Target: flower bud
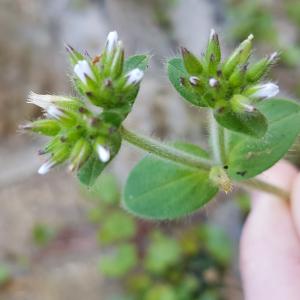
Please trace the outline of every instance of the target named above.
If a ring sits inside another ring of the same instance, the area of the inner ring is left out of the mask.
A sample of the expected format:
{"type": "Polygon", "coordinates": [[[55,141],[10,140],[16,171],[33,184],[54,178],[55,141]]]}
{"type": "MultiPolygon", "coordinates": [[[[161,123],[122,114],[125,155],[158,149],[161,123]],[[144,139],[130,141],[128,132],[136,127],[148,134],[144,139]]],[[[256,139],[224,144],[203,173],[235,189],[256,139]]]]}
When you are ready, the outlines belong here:
{"type": "Polygon", "coordinates": [[[185,68],[187,72],[191,75],[199,75],[202,73],[203,67],[201,63],[195,55],[185,48],[182,47],[181,50],[182,55],[185,68]]]}
{"type": "Polygon", "coordinates": [[[87,85],[87,77],[95,81],[95,76],[89,64],[86,60],[80,60],[82,61],[78,61],[76,65],[74,67],[74,72],[77,76],[83,83],[83,84],[87,85]]]}
{"type": "Polygon", "coordinates": [[[69,158],[69,149],[66,145],[62,145],[56,148],[55,149],[53,153],[52,151],[52,157],[39,168],[38,173],[42,175],[43,175],[47,173],[55,166],[62,163],[69,158]]]}
{"type": "Polygon", "coordinates": [[[141,70],[137,68],[135,69],[134,69],[128,73],[127,74],[125,77],[126,77],[126,81],[125,86],[126,87],[137,85],[140,83],[144,75],[144,72],[141,70]]]}
{"type": "Polygon", "coordinates": [[[52,105],[47,109],[47,114],[55,119],[56,119],[64,125],[67,126],[72,126],[76,124],[76,118],[74,114],[63,109],[57,108],[56,106],[52,105]]]}
{"type": "Polygon", "coordinates": [[[250,99],[242,95],[234,95],[230,101],[233,111],[239,113],[245,113],[243,112],[251,113],[255,111],[256,109],[252,104],[250,99]]]}
{"type": "Polygon", "coordinates": [[[214,78],[210,78],[209,81],[209,86],[213,88],[217,87],[219,85],[219,81],[218,80],[214,78]]]}
{"type": "Polygon", "coordinates": [[[48,136],[54,136],[58,134],[61,128],[60,127],[59,123],[55,120],[43,119],[45,120],[38,120],[33,122],[29,124],[20,126],[21,129],[26,130],[30,130],[33,132],[48,136]]]}
{"type": "Polygon", "coordinates": [[[233,87],[238,87],[242,85],[245,79],[245,74],[247,69],[247,65],[244,65],[244,66],[236,68],[235,70],[229,78],[229,82],[232,88],[233,87]]]}
{"type": "Polygon", "coordinates": [[[250,66],[246,74],[246,77],[249,82],[256,82],[260,80],[262,78],[268,73],[270,69],[278,59],[278,54],[279,53],[275,52],[274,53],[267,57],[250,66]]]}
{"type": "Polygon", "coordinates": [[[111,77],[114,79],[118,78],[122,73],[123,72],[124,58],[124,51],[123,46],[121,40],[119,43],[118,41],[118,46],[113,60],[110,72],[111,73],[111,77]]]}
{"type": "Polygon", "coordinates": [[[208,64],[213,64],[216,66],[220,63],[221,59],[221,52],[219,40],[218,36],[214,29],[211,29],[209,40],[206,51],[205,56],[208,64]]]}
{"type": "Polygon", "coordinates": [[[111,157],[111,154],[109,149],[107,145],[107,141],[106,138],[102,137],[99,136],[96,140],[95,145],[95,149],[101,162],[105,163],[109,161],[111,157]]]}
{"type": "Polygon", "coordinates": [[[225,63],[223,67],[223,71],[224,75],[228,78],[231,75],[238,64],[245,64],[248,60],[251,53],[252,47],[253,34],[249,35],[247,39],[240,44],[239,46],[228,59],[225,63]]]}
{"type": "Polygon", "coordinates": [[[106,46],[105,49],[107,54],[111,54],[116,48],[118,41],[118,33],[115,31],[113,31],[108,34],[106,42],[106,46]]]}
{"type": "Polygon", "coordinates": [[[70,171],[74,171],[79,169],[82,165],[88,158],[90,155],[92,150],[91,146],[88,141],[82,138],[75,143],[70,155],[70,159],[71,163],[69,167],[70,171]]]}
{"type": "Polygon", "coordinates": [[[275,96],[279,93],[279,87],[275,84],[271,82],[268,83],[259,85],[257,85],[252,87],[245,91],[245,95],[249,96],[250,98],[257,99],[264,99],[271,98],[275,96]]]}
{"type": "Polygon", "coordinates": [[[65,45],[65,47],[68,53],[70,61],[72,65],[76,65],[78,62],[79,61],[84,60],[84,56],[73,48],[73,47],[69,45],[65,45]]]}

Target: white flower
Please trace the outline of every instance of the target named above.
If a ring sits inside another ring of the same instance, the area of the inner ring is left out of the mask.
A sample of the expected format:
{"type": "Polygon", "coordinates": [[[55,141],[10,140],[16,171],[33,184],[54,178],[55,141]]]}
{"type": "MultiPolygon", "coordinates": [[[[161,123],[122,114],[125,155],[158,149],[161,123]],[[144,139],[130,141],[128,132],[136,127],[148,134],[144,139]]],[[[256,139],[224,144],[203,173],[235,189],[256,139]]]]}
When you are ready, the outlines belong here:
{"type": "Polygon", "coordinates": [[[74,72],[78,77],[84,84],[88,84],[87,83],[86,75],[90,77],[91,79],[95,80],[95,77],[89,64],[86,60],[80,60],[82,61],[78,61],[78,62],[74,67],[74,72]]]}
{"type": "Polygon", "coordinates": [[[279,87],[275,84],[270,82],[265,84],[259,85],[253,88],[254,92],[254,93],[251,94],[250,97],[255,98],[263,99],[270,98],[276,96],[279,92],[279,87]]]}
{"type": "Polygon", "coordinates": [[[212,87],[216,87],[218,84],[219,83],[217,79],[214,78],[210,78],[209,81],[209,85],[212,87]]]}
{"type": "Polygon", "coordinates": [[[45,110],[47,110],[49,107],[57,102],[64,101],[72,101],[72,99],[65,97],[61,96],[43,95],[37,94],[31,91],[28,97],[27,102],[38,106],[44,109],[45,110]]]}
{"type": "Polygon", "coordinates": [[[108,162],[110,159],[110,151],[108,149],[101,145],[97,145],[97,149],[98,155],[100,160],[104,163],[108,162]]]}
{"type": "Polygon", "coordinates": [[[144,72],[141,70],[137,68],[131,71],[126,75],[127,79],[126,86],[138,84],[142,79],[144,75],[144,72]]]}
{"type": "Polygon", "coordinates": [[[116,48],[118,40],[118,33],[115,31],[113,31],[109,33],[107,37],[106,45],[106,49],[107,53],[110,53],[116,48]]]}
{"type": "Polygon", "coordinates": [[[55,165],[54,162],[48,161],[44,163],[38,170],[38,174],[43,175],[49,172],[51,168],[55,165]]]}

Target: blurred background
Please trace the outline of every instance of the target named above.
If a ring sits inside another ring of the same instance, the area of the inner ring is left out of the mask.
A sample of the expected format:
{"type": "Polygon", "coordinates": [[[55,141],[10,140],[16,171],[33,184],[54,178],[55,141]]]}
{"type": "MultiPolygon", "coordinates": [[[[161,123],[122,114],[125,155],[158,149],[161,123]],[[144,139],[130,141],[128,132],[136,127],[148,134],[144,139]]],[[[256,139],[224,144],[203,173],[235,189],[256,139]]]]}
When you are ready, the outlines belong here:
{"type": "MultiPolygon", "coordinates": [[[[180,44],[199,54],[205,46],[211,27],[220,33],[224,53],[253,32],[255,39],[255,55],[264,55],[274,51],[280,51],[282,59],[270,76],[280,83],[281,93],[295,98],[300,97],[299,75],[300,71],[300,0],[43,0],[0,0],[0,225],[0,300],[46,300],[89,299],[114,300],[233,300],[243,299],[238,270],[238,245],[241,229],[249,208],[249,198],[241,191],[216,200],[198,214],[181,221],[158,224],[137,220],[119,208],[120,192],[130,168],[138,161],[142,154],[125,145],[107,173],[103,175],[91,191],[85,191],[65,169],[56,170],[45,176],[38,176],[36,170],[42,162],[37,152],[43,140],[35,136],[21,135],[17,130],[18,125],[39,116],[39,110],[24,102],[30,90],[43,94],[73,94],[68,76],[69,70],[63,44],[67,43],[81,50],[87,50],[94,55],[103,47],[108,31],[117,30],[125,45],[128,54],[147,52],[153,55],[152,60],[134,109],[126,122],[129,128],[163,139],[178,139],[196,142],[204,147],[207,128],[203,114],[182,101],[168,83],[164,70],[165,59],[177,54],[180,44]]],[[[292,153],[289,158],[298,163],[298,157],[292,153]]]]}

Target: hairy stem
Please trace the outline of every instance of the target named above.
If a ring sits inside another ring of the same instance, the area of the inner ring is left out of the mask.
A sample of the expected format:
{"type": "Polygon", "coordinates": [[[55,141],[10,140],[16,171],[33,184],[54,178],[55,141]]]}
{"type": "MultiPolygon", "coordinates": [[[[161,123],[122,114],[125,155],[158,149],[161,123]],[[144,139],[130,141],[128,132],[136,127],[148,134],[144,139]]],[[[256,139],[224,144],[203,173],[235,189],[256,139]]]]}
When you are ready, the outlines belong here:
{"type": "Polygon", "coordinates": [[[121,132],[123,139],[139,148],[140,148],[155,155],[165,159],[191,167],[205,169],[209,170],[213,165],[212,161],[197,156],[191,155],[185,152],[175,149],[174,148],[159,142],[151,138],[136,134],[122,127],[121,132]]]}
{"type": "MultiPolygon", "coordinates": [[[[175,149],[157,141],[151,138],[140,135],[132,132],[122,127],[120,131],[124,140],[131,144],[152,154],[165,159],[191,167],[209,170],[214,164],[212,161],[192,155],[182,151],[175,149]]],[[[286,191],[280,188],[269,183],[263,181],[259,179],[251,179],[236,183],[239,186],[246,187],[258,190],[272,194],[281,198],[288,199],[289,195],[286,191]]]]}
{"type": "Polygon", "coordinates": [[[269,193],[284,199],[289,199],[289,195],[290,196],[288,192],[276,186],[259,179],[250,179],[238,183],[237,185],[240,186],[247,187],[253,189],[258,190],[269,193]]]}
{"type": "Polygon", "coordinates": [[[210,117],[210,123],[211,143],[212,149],[215,162],[219,164],[224,165],[226,164],[226,158],[225,137],[225,129],[218,124],[215,119],[212,112],[211,112],[210,117]]]}

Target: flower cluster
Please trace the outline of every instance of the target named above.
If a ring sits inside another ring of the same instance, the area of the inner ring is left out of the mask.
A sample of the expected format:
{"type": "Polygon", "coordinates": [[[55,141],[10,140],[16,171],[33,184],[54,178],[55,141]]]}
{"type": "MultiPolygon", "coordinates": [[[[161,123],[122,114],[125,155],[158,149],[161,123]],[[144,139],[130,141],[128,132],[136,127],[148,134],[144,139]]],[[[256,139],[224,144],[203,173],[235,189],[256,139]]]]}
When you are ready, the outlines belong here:
{"type": "Polygon", "coordinates": [[[92,59],[88,54],[84,55],[67,45],[67,49],[74,73],[74,85],[81,97],[71,97],[30,94],[27,102],[39,106],[44,112],[45,117],[22,126],[22,130],[29,130],[39,134],[48,136],[52,138],[44,148],[38,152],[42,155],[46,154],[50,156],[37,172],[41,174],[47,173],[51,168],[68,160],[70,171],[77,171],[90,159],[97,157],[105,166],[117,153],[121,144],[121,137],[118,130],[131,109],[138,92],[139,86],[144,74],[142,69],[132,67],[130,63],[126,64],[122,42],[118,40],[117,32],[111,32],[108,36],[104,52],[92,59]]]}
{"type": "Polygon", "coordinates": [[[278,94],[279,90],[278,86],[271,82],[262,82],[270,69],[278,59],[278,53],[276,52],[254,63],[248,62],[251,56],[253,35],[249,35],[247,39],[240,44],[228,58],[222,61],[220,44],[218,36],[214,30],[211,31],[206,51],[201,58],[196,57],[194,54],[185,48],[181,48],[182,58],[183,64],[188,76],[180,78],[180,84],[198,97],[199,106],[205,106],[213,109],[217,120],[223,126],[236,131],[237,126],[228,125],[228,120],[227,115],[225,123],[222,117],[227,114],[240,119],[245,113],[249,119],[249,114],[257,112],[256,104],[261,100],[273,97],[278,94]]]}
{"type": "Polygon", "coordinates": [[[271,82],[262,84],[258,84],[264,77],[278,58],[277,52],[270,55],[253,64],[249,65],[249,59],[251,55],[253,35],[249,35],[249,37],[239,45],[227,60],[221,63],[221,51],[218,36],[212,29],[206,51],[202,59],[198,59],[195,55],[185,48],[181,49],[184,65],[190,76],[186,82],[184,77],[181,84],[188,85],[198,94],[209,107],[216,108],[226,105],[232,104],[232,99],[238,95],[248,98],[248,103],[240,103],[240,107],[236,102],[235,105],[237,110],[244,108],[249,111],[252,104],[259,100],[269,98],[275,96],[279,91],[278,86],[271,82]]]}

